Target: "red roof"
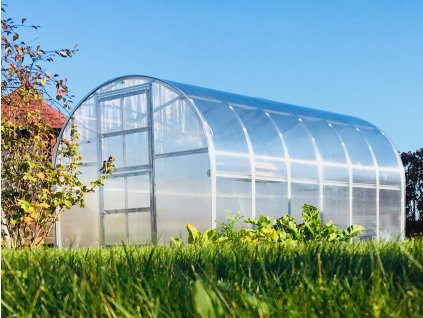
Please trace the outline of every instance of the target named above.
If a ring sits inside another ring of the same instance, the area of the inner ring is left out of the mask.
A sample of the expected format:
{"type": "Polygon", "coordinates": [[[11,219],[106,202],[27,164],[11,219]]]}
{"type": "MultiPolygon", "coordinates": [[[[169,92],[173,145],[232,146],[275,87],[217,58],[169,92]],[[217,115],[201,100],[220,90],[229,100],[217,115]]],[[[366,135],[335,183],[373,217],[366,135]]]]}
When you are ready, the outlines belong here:
{"type": "Polygon", "coordinates": [[[1,104],[1,113],[3,117],[7,118],[13,118],[19,116],[19,111],[28,111],[39,110],[41,116],[46,123],[48,125],[52,128],[61,129],[67,121],[67,116],[66,116],[46,103],[39,101],[32,101],[27,105],[25,105],[17,110],[17,107],[14,105],[1,104]]]}

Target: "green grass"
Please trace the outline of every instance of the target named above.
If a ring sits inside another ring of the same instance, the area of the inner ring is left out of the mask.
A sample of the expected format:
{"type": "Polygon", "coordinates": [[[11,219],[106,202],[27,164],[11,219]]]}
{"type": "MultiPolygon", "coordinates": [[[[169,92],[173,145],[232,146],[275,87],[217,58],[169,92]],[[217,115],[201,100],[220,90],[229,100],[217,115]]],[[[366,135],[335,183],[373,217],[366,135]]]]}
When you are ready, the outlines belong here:
{"type": "Polygon", "coordinates": [[[292,246],[274,245],[265,246],[241,245],[217,245],[205,247],[141,247],[127,246],[111,248],[68,250],[46,249],[16,251],[2,250],[2,317],[191,317],[195,316],[212,317],[270,317],[423,317],[423,240],[411,240],[402,242],[338,244],[312,244],[292,246]]]}

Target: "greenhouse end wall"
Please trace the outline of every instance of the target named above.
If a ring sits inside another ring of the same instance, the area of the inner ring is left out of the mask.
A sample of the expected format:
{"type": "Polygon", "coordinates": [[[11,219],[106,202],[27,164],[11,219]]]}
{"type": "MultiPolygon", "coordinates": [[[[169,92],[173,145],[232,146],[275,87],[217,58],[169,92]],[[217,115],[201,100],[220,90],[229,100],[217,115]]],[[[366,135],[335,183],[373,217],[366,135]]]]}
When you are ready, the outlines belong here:
{"type": "Polygon", "coordinates": [[[158,241],[165,243],[172,237],[186,238],[186,225],[190,223],[202,230],[226,221],[227,213],[233,214],[238,211],[247,217],[256,217],[262,214],[275,218],[288,213],[300,221],[302,204],[307,203],[319,207],[324,222],[331,220],[338,225],[362,224],[367,229],[362,237],[381,239],[402,237],[404,230],[404,173],[398,153],[388,138],[372,124],[357,118],[261,99],[232,94],[144,76],[127,76],[107,82],[91,92],[76,108],[62,131],[60,138],[69,138],[71,125],[76,125],[80,134],[80,151],[85,165],[81,168],[83,182],[87,183],[97,178],[103,161],[112,155],[116,158],[116,166],[112,175],[97,192],[87,197],[85,208],[73,208],[63,213],[56,229],[57,245],[72,246],[110,245],[123,242],[141,244],[158,241]]]}

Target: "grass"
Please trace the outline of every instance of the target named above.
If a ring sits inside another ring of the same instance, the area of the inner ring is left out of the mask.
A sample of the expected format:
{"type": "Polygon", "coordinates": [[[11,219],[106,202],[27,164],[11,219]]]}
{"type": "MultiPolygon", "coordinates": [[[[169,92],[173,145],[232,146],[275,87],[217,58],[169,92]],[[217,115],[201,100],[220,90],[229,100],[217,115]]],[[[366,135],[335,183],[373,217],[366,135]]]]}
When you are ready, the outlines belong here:
{"type": "Polygon", "coordinates": [[[45,249],[14,251],[2,250],[2,317],[220,317],[423,317],[423,240],[410,240],[401,242],[338,244],[324,245],[312,244],[292,246],[276,245],[259,246],[249,245],[211,245],[206,247],[124,246],[108,248],[69,250],[45,249]]]}

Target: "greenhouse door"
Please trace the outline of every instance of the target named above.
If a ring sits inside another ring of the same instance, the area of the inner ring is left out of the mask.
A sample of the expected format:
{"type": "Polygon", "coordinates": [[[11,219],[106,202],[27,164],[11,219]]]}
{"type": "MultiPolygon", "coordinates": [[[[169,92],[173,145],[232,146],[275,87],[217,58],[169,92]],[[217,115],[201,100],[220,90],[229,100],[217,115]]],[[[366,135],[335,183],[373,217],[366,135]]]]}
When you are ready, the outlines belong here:
{"type": "Polygon", "coordinates": [[[153,154],[150,150],[152,144],[151,97],[149,83],[110,91],[104,94],[98,93],[96,100],[100,127],[99,152],[102,162],[111,156],[115,156],[115,168],[112,174],[99,191],[100,208],[100,240],[102,245],[110,245],[123,242],[127,243],[142,244],[154,241],[155,227],[153,171],[153,154]]]}

